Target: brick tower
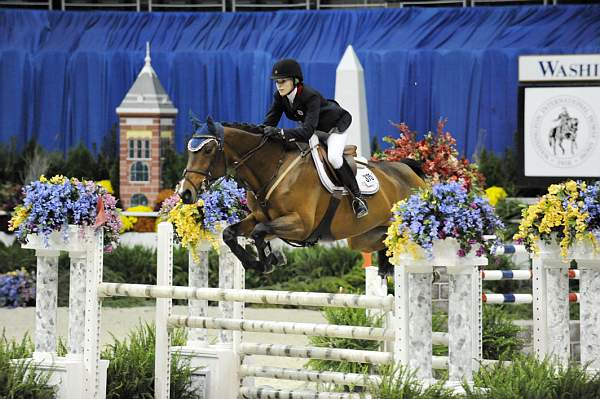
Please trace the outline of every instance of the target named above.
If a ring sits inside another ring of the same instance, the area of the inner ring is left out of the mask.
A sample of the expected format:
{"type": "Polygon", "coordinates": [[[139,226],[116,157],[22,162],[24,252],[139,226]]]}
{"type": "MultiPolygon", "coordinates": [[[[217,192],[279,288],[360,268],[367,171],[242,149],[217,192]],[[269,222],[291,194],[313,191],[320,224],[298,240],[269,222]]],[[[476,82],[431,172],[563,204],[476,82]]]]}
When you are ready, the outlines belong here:
{"type": "Polygon", "coordinates": [[[161,163],[162,153],[161,149],[173,144],[174,128],[174,119],[178,112],[170,100],[151,65],[150,48],[147,43],[145,64],[133,85],[116,111],[120,121],[120,198],[123,209],[139,205],[145,205],[153,207],[158,194],[162,187],[161,178],[161,163]]]}

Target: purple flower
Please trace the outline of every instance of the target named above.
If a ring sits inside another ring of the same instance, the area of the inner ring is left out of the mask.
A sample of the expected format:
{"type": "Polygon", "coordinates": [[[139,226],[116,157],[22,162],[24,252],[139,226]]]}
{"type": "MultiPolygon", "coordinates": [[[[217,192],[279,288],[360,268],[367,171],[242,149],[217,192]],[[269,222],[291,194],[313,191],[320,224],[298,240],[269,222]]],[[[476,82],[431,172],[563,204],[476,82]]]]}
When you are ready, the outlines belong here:
{"type": "Polygon", "coordinates": [[[28,234],[40,234],[47,245],[48,237],[54,231],[62,232],[64,239],[68,241],[68,234],[67,225],[72,224],[82,226],[96,226],[98,203],[101,198],[104,205],[104,213],[107,219],[101,226],[104,230],[104,244],[112,248],[118,241],[121,222],[116,209],[116,199],[107,193],[105,189],[93,182],[72,179],[59,183],[55,183],[35,181],[24,188],[24,206],[30,209],[27,217],[17,230],[18,240],[25,241],[28,234]]]}
{"type": "Polygon", "coordinates": [[[224,223],[229,225],[237,223],[244,218],[250,212],[247,207],[246,194],[245,190],[239,186],[233,179],[223,179],[212,185],[210,189],[201,194],[204,205],[203,209],[204,215],[203,224],[206,229],[212,232],[216,232],[219,224],[224,223]]]}
{"type": "Polygon", "coordinates": [[[442,183],[434,185],[430,188],[416,193],[401,203],[396,212],[402,221],[398,227],[400,235],[408,233],[412,241],[416,243],[426,250],[428,256],[432,256],[431,249],[435,240],[451,237],[456,239],[460,245],[460,249],[457,254],[462,257],[471,251],[473,245],[480,244],[479,250],[475,254],[481,257],[493,243],[483,240],[483,236],[493,234],[499,229],[503,229],[503,224],[495,214],[494,209],[487,200],[471,192],[467,192],[463,186],[457,183],[442,183]]]}
{"type": "Polygon", "coordinates": [[[27,271],[21,269],[20,271],[10,272],[6,274],[0,274],[0,307],[4,306],[11,307],[25,306],[31,301],[35,300],[35,288],[33,280],[27,271]]]}

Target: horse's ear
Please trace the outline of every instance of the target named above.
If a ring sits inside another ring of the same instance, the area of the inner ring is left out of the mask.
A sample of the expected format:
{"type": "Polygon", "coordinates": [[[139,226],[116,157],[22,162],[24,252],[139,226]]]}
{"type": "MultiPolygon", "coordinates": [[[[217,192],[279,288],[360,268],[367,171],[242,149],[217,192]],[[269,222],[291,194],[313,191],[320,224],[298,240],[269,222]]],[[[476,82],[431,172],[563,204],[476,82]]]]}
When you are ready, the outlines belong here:
{"type": "Polygon", "coordinates": [[[196,131],[202,124],[199,119],[195,116],[191,109],[189,111],[189,117],[192,124],[192,128],[195,133],[196,131]]]}
{"type": "Polygon", "coordinates": [[[213,134],[216,133],[216,127],[214,122],[211,116],[208,116],[206,120],[207,124],[208,131],[213,134]]]}

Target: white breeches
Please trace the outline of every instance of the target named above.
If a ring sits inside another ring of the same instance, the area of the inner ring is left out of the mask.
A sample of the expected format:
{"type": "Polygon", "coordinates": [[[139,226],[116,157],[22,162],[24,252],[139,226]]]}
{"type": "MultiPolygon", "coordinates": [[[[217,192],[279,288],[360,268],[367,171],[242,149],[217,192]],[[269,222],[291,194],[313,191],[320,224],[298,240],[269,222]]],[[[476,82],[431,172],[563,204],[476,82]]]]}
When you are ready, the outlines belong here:
{"type": "Polygon", "coordinates": [[[347,141],[348,135],[348,131],[341,133],[331,133],[327,140],[328,158],[329,161],[333,167],[333,168],[338,169],[343,166],[343,152],[347,141]]]}

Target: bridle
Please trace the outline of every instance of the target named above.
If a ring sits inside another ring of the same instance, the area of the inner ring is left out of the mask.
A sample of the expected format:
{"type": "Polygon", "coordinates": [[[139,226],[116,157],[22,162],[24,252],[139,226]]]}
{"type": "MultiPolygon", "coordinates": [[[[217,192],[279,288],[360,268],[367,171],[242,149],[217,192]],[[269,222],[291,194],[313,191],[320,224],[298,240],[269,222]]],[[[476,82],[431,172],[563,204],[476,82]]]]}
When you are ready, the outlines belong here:
{"type": "Polygon", "coordinates": [[[224,155],[224,147],[223,138],[214,135],[206,134],[194,134],[191,138],[204,139],[203,143],[195,150],[190,149],[188,144],[188,150],[193,153],[200,151],[208,142],[213,141],[217,144],[217,156],[213,157],[210,163],[206,169],[183,169],[182,179],[190,184],[197,194],[211,187],[221,177],[215,177],[212,173],[213,166],[217,158],[221,156],[226,175],[230,169],[234,179],[242,184],[247,190],[252,192],[259,202],[264,206],[266,205],[261,198],[276,177],[283,163],[283,159],[285,155],[285,149],[282,144],[281,149],[282,149],[277,167],[272,177],[255,192],[252,190],[247,182],[239,176],[238,172],[241,167],[255,155],[269,141],[268,137],[263,136],[259,144],[252,148],[230,167],[227,163],[227,159],[224,155]],[[188,176],[188,174],[198,174],[205,177],[201,185],[197,186],[188,176]]]}

